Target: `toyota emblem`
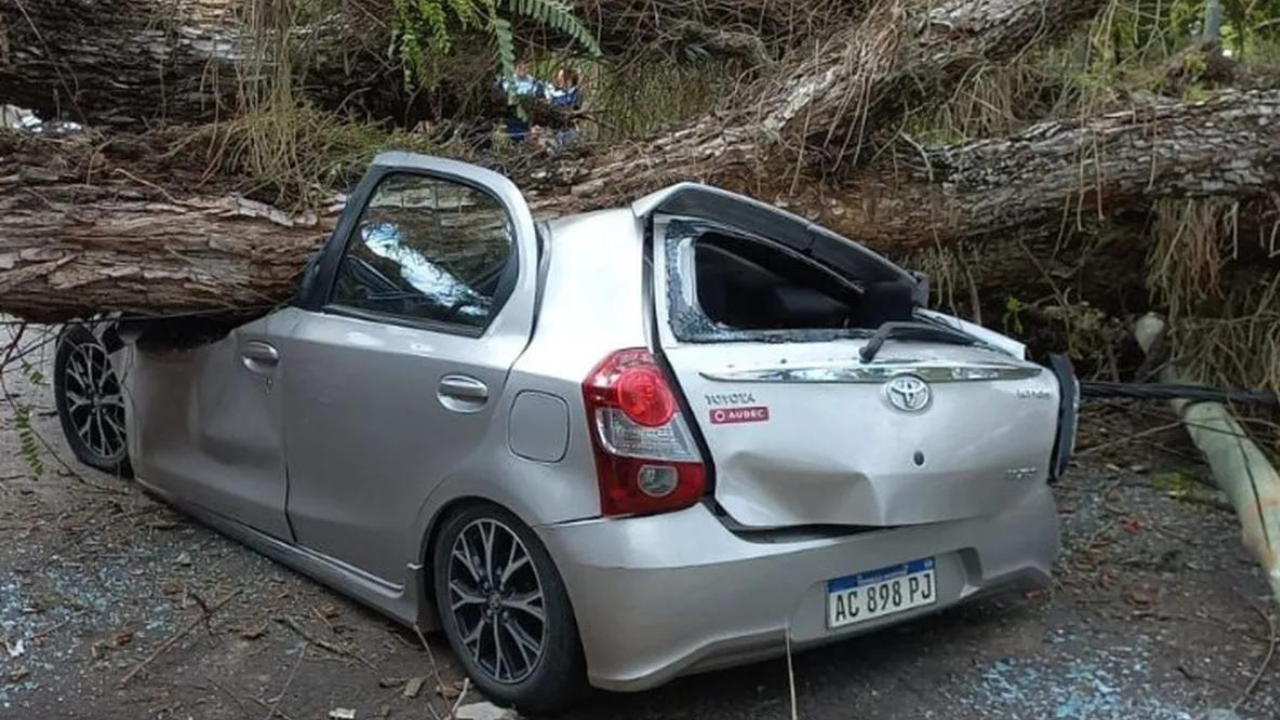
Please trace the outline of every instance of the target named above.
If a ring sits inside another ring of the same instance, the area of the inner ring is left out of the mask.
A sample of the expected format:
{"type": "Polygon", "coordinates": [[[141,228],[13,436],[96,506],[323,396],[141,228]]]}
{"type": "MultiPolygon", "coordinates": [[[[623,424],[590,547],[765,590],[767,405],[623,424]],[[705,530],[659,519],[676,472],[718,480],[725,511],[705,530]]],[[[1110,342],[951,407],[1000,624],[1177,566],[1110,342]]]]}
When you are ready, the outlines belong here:
{"type": "Polygon", "coordinates": [[[915,375],[900,375],[891,379],[885,386],[886,395],[890,403],[896,408],[904,412],[919,412],[925,409],[931,402],[931,389],[927,382],[915,375]]]}

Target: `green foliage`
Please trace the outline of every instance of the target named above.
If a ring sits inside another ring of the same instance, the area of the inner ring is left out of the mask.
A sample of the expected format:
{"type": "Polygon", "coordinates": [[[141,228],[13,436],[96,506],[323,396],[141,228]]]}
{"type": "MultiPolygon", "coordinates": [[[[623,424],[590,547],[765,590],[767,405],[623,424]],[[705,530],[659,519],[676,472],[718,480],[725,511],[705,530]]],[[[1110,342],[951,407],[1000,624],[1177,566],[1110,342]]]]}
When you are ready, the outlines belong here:
{"type": "Polygon", "coordinates": [[[1009,296],[1005,302],[1005,310],[1002,321],[1006,333],[1010,333],[1016,336],[1020,335],[1024,332],[1024,328],[1021,318],[1021,314],[1024,308],[1023,304],[1017,297],[1009,296]]]}
{"type": "Polygon", "coordinates": [[[39,439],[31,423],[31,407],[26,405],[15,407],[14,416],[14,421],[19,440],[19,451],[32,476],[37,478],[43,475],[44,468],[39,439]]]}
{"type": "Polygon", "coordinates": [[[1151,484],[1154,488],[1171,496],[1184,497],[1193,493],[1199,484],[1193,477],[1178,471],[1156,473],[1152,478],[1151,484]]]}
{"type": "Polygon", "coordinates": [[[46,383],[43,374],[37,367],[29,362],[24,358],[21,362],[22,371],[28,382],[34,386],[42,386],[46,383]]]}
{"type": "Polygon", "coordinates": [[[403,63],[406,86],[429,85],[437,79],[440,60],[453,53],[455,37],[472,32],[481,32],[490,36],[494,44],[494,59],[500,75],[510,77],[514,75],[516,62],[516,42],[512,18],[527,18],[565,37],[573,48],[596,57],[600,52],[595,36],[573,13],[571,8],[558,0],[392,0],[394,29],[391,54],[403,63]]]}
{"type": "MultiPolygon", "coordinates": [[[[31,423],[31,405],[19,405],[14,407],[14,424],[19,440],[19,452],[34,479],[43,476],[44,466],[42,455],[42,443],[31,423]]],[[[21,369],[28,382],[35,386],[40,386],[44,384],[44,377],[39,369],[24,359],[21,364],[21,369]]]]}

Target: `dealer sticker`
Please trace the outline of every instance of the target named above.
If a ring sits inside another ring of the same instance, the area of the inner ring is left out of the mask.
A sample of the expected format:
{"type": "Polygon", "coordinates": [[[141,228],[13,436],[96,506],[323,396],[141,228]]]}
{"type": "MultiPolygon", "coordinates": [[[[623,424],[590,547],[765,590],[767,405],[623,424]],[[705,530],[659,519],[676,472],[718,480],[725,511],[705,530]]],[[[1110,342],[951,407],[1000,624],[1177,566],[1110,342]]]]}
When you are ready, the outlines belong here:
{"type": "Polygon", "coordinates": [[[769,409],[765,406],[748,406],[744,407],[736,407],[714,408],[709,411],[710,423],[715,424],[743,423],[752,422],[764,422],[769,420],[769,409]]]}

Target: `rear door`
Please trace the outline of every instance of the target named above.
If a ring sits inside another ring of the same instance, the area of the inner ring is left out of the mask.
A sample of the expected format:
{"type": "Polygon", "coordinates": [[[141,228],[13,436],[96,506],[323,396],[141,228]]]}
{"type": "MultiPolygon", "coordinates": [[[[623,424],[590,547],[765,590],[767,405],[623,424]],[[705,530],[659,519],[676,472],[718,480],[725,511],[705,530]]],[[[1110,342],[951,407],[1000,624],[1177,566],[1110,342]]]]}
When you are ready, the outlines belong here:
{"type": "Polygon", "coordinates": [[[493,172],[451,161],[399,153],[380,156],[360,187],[304,290],[293,332],[280,351],[285,377],[285,435],[290,481],[287,512],[299,544],[393,584],[403,578],[406,561],[407,536],[428,493],[479,453],[492,452],[484,440],[501,417],[500,403],[510,367],[527,344],[532,323],[537,248],[531,216],[515,185],[493,172]]]}
{"type": "MultiPolygon", "coordinates": [[[[902,309],[865,309],[848,312],[842,322],[831,320],[831,298],[811,292],[783,270],[791,260],[808,261],[839,249],[787,248],[771,263],[766,252],[736,266],[725,242],[696,258],[706,217],[688,222],[660,216],[654,221],[656,337],[685,395],[714,464],[714,499],[741,525],[764,528],[822,524],[888,526],[934,522],[993,514],[1012,504],[1045,480],[1056,429],[1058,398],[1057,382],[1038,366],[991,345],[966,346],[890,339],[871,363],[858,358],[867,333],[840,324],[861,317],[872,331],[880,316],[897,317],[902,309]],[[778,329],[755,321],[758,317],[778,318],[778,329]],[[752,272],[775,273],[752,285],[752,272]]],[[[868,253],[861,279],[854,260],[843,264],[851,280],[894,283],[881,259],[868,253]]],[[[767,249],[771,238],[744,230],[743,234],[767,249]]],[[[839,295],[839,281],[823,282],[832,294],[839,295]]],[[[887,295],[905,300],[908,316],[913,304],[908,294],[887,295]]],[[[735,228],[717,226],[732,236],[735,228]]]]}

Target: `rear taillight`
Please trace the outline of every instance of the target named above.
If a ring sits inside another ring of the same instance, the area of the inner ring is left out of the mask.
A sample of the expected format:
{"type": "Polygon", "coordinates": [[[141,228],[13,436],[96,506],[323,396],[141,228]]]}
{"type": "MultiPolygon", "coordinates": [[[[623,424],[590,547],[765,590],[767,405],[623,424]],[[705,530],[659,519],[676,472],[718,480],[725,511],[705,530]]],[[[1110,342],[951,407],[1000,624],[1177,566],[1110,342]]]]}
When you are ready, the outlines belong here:
{"type": "Polygon", "coordinates": [[[609,516],[663,512],[695,504],[703,494],[705,486],[705,468],[697,446],[679,410],[671,384],[648,350],[637,348],[613,352],[594,368],[583,382],[583,393],[594,451],[603,514],[609,516]]]}

